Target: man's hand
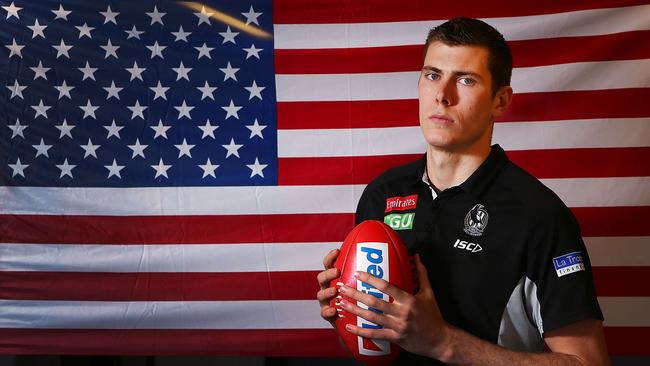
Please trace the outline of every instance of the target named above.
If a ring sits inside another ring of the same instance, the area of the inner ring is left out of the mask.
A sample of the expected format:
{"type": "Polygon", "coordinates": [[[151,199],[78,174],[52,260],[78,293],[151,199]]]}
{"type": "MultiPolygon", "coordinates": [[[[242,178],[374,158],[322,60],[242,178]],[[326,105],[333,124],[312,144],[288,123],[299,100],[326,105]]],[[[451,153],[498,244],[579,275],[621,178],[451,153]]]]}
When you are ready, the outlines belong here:
{"type": "Polygon", "coordinates": [[[321,317],[330,322],[334,328],[334,321],[338,318],[336,308],[330,306],[330,300],[338,295],[336,287],[330,287],[330,282],[334,279],[340,276],[339,270],[333,267],[333,264],[339,254],[339,249],[334,249],[327,254],[324,258],[323,263],[325,270],[321,272],[317,275],[317,278],[320,288],[317,294],[317,299],[319,300],[321,311],[321,317]]]}
{"type": "Polygon", "coordinates": [[[351,313],[384,327],[383,329],[374,329],[362,328],[352,325],[346,326],[349,332],[363,337],[377,339],[385,339],[397,344],[409,352],[434,358],[438,358],[444,352],[449,327],[442,317],[436,302],[434,294],[428,279],[427,271],[416,254],[416,265],[419,281],[419,292],[414,295],[407,293],[383,280],[363,272],[358,272],[358,279],[373,286],[393,298],[393,302],[388,303],[369,294],[365,294],[347,286],[340,286],[339,291],[355,301],[341,301],[341,307],[351,313]],[[357,300],[371,307],[380,310],[383,314],[360,308],[356,304],[357,300]]]}

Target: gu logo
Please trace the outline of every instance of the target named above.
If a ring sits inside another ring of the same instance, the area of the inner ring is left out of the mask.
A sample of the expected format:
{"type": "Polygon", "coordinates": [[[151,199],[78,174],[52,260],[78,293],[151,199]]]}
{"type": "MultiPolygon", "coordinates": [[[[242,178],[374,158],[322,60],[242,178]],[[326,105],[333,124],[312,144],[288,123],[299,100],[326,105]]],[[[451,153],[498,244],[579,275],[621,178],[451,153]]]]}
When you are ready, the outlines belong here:
{"type": "Polygon", "coordinates": [[[464,221],[464,231],[468,234],[474,236],[481,236],[488,223],[488,214],[484,206],[480,204],[476,204],[467,214],[464,221]]]}

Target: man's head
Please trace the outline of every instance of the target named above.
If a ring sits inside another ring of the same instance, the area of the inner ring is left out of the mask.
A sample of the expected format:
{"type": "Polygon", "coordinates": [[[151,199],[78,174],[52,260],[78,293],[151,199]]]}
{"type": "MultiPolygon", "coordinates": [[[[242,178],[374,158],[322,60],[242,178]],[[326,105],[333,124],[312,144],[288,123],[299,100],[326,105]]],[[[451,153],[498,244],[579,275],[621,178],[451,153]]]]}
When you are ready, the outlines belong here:
{"type": "Polygon", "coordinates": [[[512,63],[508,47],[501,35],[489,25],[475,19],[456,18],[435,28],[429,33],[420,78],[418,82],[419,112],[420,125],[425,139],[431,148],[452,152],[460,152],[470,154],[484,153],[489,150],[494,120],[503,114],[511,103],[512,89],[509,85],[512,63]]]}
{"type": "Polygon", "coordinates": [[[512,58],[510,50],[502,34],[488,24],[480,20],[470,18],[458,17],[450,20],[438,26],[431,29],[428,34],[424,47],[424,58],[430,44],[434,42],[440,42],[449,46],[480,46],[486,48],[488,52],[488,68],[492,77],[492,91],[494,95],[501,87],[510,85],[512,70],[512,58]]]}

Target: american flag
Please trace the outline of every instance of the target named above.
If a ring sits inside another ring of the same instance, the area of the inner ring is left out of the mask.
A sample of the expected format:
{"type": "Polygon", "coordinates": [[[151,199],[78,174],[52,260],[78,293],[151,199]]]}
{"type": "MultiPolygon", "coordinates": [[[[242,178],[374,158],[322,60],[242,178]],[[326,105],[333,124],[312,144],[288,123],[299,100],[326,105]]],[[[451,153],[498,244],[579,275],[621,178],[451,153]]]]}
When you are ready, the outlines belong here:
{"type": "Polygon", "coordinates": [[[338,245],[353,225],[355,205],[366,183],[388,167],[416,159],[425,150],[417,121],[417,81],[424,38],[429,28],[458,15],[481,18],[501,31],[512,46],[515,64],[513,75],[514,101],[509,113],[496,123],[493,141],[508,150],[508,155],[558,193],[579,219],[592,260],[611,355],[645,355],[650,334],[650,148],[650,5],[645,1],[622,0],[543,2],[506,0],[497,4],[475,0],[441,4],[419,0],[207,1],[202,3],[165,1],[56,1],[0,0],[0,263],[0,353],[91,354],[198,354],[289,356],[343,355],[333,330],[319,316],[315,277],[325,253],[338,245]]]}

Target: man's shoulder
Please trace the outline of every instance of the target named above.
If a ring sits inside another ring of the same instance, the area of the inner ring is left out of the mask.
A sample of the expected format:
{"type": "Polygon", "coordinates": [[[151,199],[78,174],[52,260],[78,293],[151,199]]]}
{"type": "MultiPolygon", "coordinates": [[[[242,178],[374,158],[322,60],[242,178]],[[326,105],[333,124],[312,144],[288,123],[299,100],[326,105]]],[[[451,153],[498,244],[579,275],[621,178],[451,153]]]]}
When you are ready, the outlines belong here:
{"type": "Polygon", "coordinates": [[[385,171],[375,178],[368,184],[367,189],[376,189],[387,188],[402,187],[406,184],[417,182],[421,177],[423,173],[423,166],[424,162],[422,157],[418,159],[405,164],[390,168],[385,171]]]}

